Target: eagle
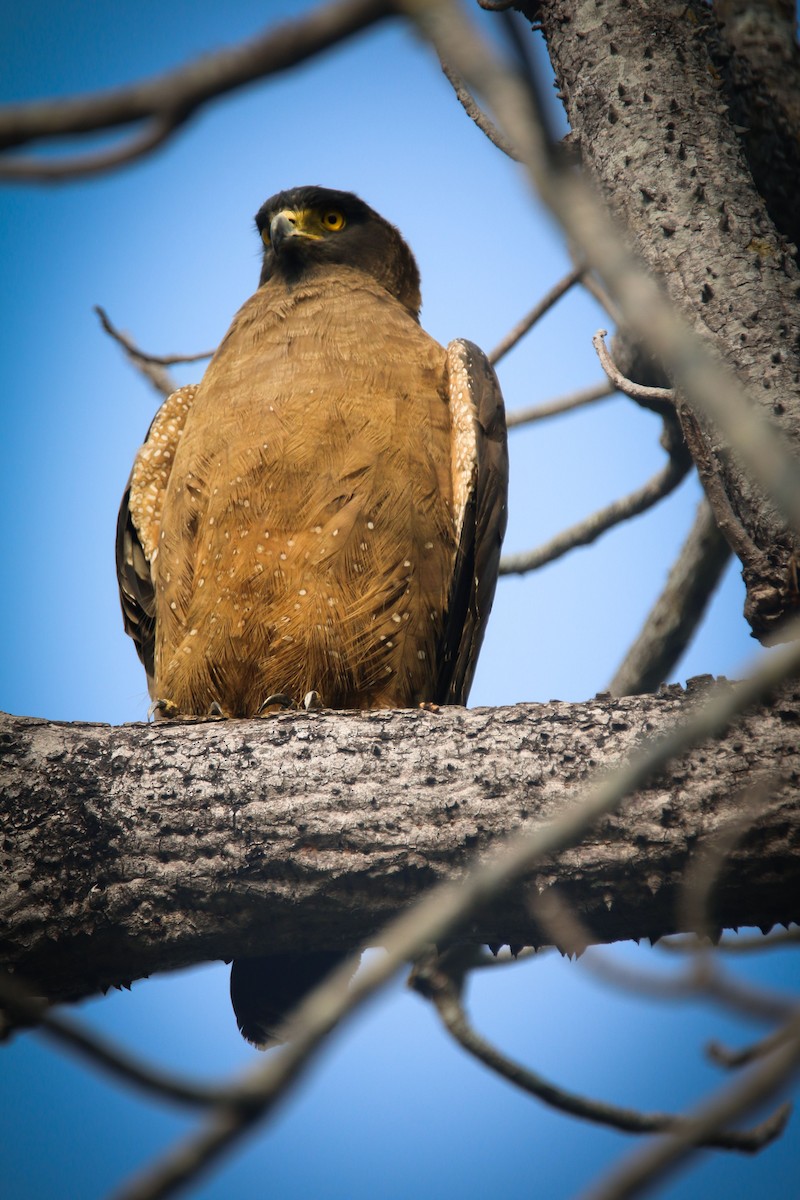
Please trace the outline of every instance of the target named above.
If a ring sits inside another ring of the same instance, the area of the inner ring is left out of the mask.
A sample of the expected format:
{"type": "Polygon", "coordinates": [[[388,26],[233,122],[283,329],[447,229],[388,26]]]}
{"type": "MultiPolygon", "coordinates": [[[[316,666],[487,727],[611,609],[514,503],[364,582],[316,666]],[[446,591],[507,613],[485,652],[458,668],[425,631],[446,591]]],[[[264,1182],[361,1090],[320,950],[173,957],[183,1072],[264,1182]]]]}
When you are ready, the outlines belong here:
{"type": "MultiPolygon", "coordinates": [[[[494,594],[507,509],[508,457],[503,399],[494,371],[480,348],[462,339],[443,347],[420,327],[420,275],[413,254],[397,229],[353,193],[310,185],[280,192],[265,202],[254,219],[264,248],[259,288],[239,309],[199,384],[179,388],[163,402],[137,454],[120,508],[115,547],[124,626],[143,663],[157,716],[253,718],[284,706],[363,710],[466,703],[494,594]]],[[[230,987],[240,1030],[255,1045],[270,1045],[287,1011],[341,957],[337,951],[236,959],[230,987]]]]}

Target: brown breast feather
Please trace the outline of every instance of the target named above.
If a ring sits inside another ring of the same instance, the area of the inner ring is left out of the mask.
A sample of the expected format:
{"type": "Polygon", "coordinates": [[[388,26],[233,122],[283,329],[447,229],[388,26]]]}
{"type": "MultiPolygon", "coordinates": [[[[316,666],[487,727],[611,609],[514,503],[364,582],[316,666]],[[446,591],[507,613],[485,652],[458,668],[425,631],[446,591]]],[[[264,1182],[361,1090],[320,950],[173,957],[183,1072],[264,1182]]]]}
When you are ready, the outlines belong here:
{"type": "Polygon", "coordinates": [[[283,691],[299,701],[312,688],[329,707],[407,706],[436,697],[436,654],[442,642],[456,549],[451,480],[450,423],[445,377],[445,353],[381,287],[345,267],[293,290],[267,284],[242,307],[194,396],[161,503],[157,557],[151,564],[155,586],[156,638],[154,696],[171,700],[183,712],[205,713],[214,700],[230,715],[253,715],[268,694],[283,691]]]}

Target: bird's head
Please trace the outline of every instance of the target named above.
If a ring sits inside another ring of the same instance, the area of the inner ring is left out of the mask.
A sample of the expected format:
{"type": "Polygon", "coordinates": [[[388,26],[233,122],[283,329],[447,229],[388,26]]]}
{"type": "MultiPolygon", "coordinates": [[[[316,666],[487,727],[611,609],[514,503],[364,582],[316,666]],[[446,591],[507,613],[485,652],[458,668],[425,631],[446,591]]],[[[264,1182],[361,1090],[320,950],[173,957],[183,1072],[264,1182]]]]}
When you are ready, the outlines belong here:
{"type": "Polygon", "coordinates": [[[265,202],[254,219],[264,245],[260,285],[279,275],[293,282],[324,264],[338,264],[356,268],[372,276],[409,310],[417,320],[421,303],[419,272],[413,255],[397,229],[353,194],[315,186],[307,186],[280,192],[265,202]]]}

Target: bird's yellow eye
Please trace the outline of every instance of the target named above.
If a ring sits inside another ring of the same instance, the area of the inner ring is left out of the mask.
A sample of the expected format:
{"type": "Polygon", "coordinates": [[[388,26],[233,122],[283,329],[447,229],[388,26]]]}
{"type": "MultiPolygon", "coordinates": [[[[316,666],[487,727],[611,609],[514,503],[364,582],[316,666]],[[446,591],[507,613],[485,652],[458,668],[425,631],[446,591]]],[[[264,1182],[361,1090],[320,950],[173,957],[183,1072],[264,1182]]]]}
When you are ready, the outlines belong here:
{"type": "Polygon", "coordinates": [[[339,231],[345,226],[345,219],[343,214],[335,209],[322,214],[322,223],[325,228],[330,231],[339,231]]]}

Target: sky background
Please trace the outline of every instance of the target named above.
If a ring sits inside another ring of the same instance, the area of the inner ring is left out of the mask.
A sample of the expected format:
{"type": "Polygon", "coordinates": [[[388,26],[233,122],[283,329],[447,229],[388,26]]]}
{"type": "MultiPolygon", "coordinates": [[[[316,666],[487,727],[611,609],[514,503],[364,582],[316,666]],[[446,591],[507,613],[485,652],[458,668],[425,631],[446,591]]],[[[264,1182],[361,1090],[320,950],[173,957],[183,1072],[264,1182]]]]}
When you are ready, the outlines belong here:
{"type": "MultiPolygon", "coordinates": [[[[0,707],[16,714],[115,723],[146,720],[148,698],[141,666],[122,628],[114,569],[114,531],[120,492],[159,399],[100,328],[91,306],[98,304],[147,351],[189,353],[214,346],[258,281],[259,244],[251,219],[265,198],[284,187],[313,183],[353,190],[400,227],[420,261],[424,326],[440,342],[466,336],[488,351],[570,265],[559,231],[534,202],[520,173],[466,118],[428,49],[394,23],[269,82],[249,87],[203,111],[166,147],[141,163],[92,181],[0,190],[4,435],[0,444],[0,532],[6,584],[0,592],[0,707]]],[[[473,1063],[441,1033],[425,1003],[397,983],[335,1037],[273,1121],[194,1190],[197,1197],[342,1198],[573,1196],[632,1141],[551,1113],[473,1063]]],[[[696,1003],[671,1008],[607,991],[577,965],[552,954],[476,978],[468,997],[477,1028],[553,1080],[599,1098],[663,1111],[697,1100],[722,1081],[701,1055],[710,1036],[738,1044],[760,1034],[696,1003]]],[[[649,609],[693,520],[700,489],[691,479],[657,509],[530,577],[502,579],[472,694],[473,705],[585,699],[604,689],[649,609]]],[[[101,1197],[193,1125],[195,1118],[135,1097],[27,1034],[0,1050],[0,1194],[7,1198],[101,1197]]],[[[118,0],[112,5],[30,2],[0,9],[3,102],[105,88],[150,76],[242,39],[309,4],[242,1],[232,5],[118,0]]],[[[645,481],[663,462],[657,418],[621,398],[511,434],[510,552],[527,549],[645,481]]],[[[150,980],[79,1007],[87,1022],[154,1061],[211,1079],[242,1068],[259,1056],[239,1038],[229,1007],[227,967],[213,964],[150,980]]],[[[608,320],[589,298],[576,290],[501,364],[499,375],[510,411],[600,380],[590,336],[608,320]]],[[[800,1192],[797,1118],[780,1144],[755,1159],[709,1156],[662,1191],[666,1197],[759,1197],[800,1192]]],[[[732,566],[675,680],[706,672],[735,676],[757,649],[741,617],[744,587],[732,566]]],[[[737,970],[784,988],[800,984],[797,955],[736,959],[737,970]]],[[[628,945],[612,952],[645,967],[665,956],[628,945]]],[[[199,378],[201,367],[177,371],[179,383],[199,378]]]]}

